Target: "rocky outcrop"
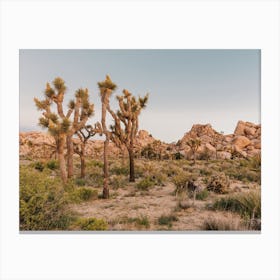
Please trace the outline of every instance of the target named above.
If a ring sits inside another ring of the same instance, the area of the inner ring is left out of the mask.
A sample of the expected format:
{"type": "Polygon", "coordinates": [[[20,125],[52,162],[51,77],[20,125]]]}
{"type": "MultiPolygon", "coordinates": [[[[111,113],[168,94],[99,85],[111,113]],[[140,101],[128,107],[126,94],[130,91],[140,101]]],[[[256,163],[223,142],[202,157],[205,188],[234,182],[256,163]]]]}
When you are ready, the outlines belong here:
{"type": "MultiPolygon", "coordinates": [[[[252,123],[248,122],[239,121],[235,129],[233,134],[224,135],[214,130],[210,124],[197,124],[193,125],[190,131],[186,133],[177,143],[168,144],[156,139],[148,132],[144,130],[139,131],[135,140],[135,152],[136,156],[141,156],[141,153],[145,147],[147,152],[154,151],[158,158],[177,158],[176,154],[188,159],[192,159],[193,155],[188,143],[189,139],[200,139],[201,144],[197,151],[197,159],[229,159],[236,156],[245,158],[260,155],[261,151],[261,125],[256,125],[252,123]]],[[[55,157],[56,151],[56,145],[53,137],[46,133],[40,132],[23,132],[19,134],[20,150],[20,157],[45,158],[50,158],[55,157]]],[[[93,140],[88,140],[86,147],[86,155],[98,158],[103,156],[103,140],[93,140]]],[[[127,152],[124,148],[122,151],[111,142],[109,145],[109,153],[113,156],[120,156],[127,152]]],[[[74,138],[74,143],[79,144],[79,138],[74,138]]]]}
{"type": "Polygon", "coordinates": [[[200,139],[201,143],[200,147],[197,151],[197,158],[217,159],[229,159],[237,156],[246,158],[255,156],[261,154],[261,124],[257,125],[250,122],[239,121],[235,129],[233,134],[224,135],[214,130],[210,124],[196,124],[192,126],[191,130],[184,135],[182,139],[178,141],[178,150],[187,158],[191,159],[193,156],[189,146],[188,145],[188,141],[191,139],[200,139]]]}

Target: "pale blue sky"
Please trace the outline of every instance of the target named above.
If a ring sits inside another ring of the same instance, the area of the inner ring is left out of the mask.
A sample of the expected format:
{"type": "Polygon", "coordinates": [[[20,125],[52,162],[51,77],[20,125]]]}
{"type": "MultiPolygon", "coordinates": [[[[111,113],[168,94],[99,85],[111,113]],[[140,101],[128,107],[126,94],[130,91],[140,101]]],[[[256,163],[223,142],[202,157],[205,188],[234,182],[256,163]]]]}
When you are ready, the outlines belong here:
{"type": "MultiPolygon", "coordinates": [[[[144,95],[146,91],[150,93],[150,99],[147,107],[140,117],[140,129],[148,130],[153,136],[167,142],[176,141],[196,123],[211,123],[214,129],[228,133],[232,133],[238,120],[244,120],[260,124],[260,50],[255,50],[20,50],[20,131],[40,130],[37,124],[41,113],[36,110],[33,100],[34,97],[42,98],[46,82],[51,82],[55,77],[60,76],[65,80],[67,88],[66,101],[72,98],[76,90],[81,87],[85,87],[89,89],[91,101],[95,103],[95,115],[90,122],[100,121],[100,103],[97,84],[98,81],[104,80],[106,74],[110,75],[112,80],[119,86],[115,94],[120,93],[125,88],[137,95],[144,95]]],[[[112,97],[112,106],[116,108],[116,99],[112,97]]]]}

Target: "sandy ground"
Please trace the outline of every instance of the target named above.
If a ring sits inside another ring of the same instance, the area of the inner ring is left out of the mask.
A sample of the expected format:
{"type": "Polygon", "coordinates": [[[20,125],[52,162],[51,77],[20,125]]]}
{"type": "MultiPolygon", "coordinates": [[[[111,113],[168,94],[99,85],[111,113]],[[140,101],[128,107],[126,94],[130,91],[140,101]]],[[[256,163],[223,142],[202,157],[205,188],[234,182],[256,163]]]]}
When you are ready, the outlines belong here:
{"type": "MultiPolygon", "coordinates": [[[[186,209],[182,209],[178,207],[179,198],[173,196],[174,186],[171,182],[166,185],[161,187],[157,186],[146,192],[140,191],[136,191],[133,185],[128,185],[125,189],[121,188],[117,190],[111,190],[111,198],[107,200],[100,199],[82,203],[80,204],[72,205],[71,209],[75,211],[78,216],[88,218],[93,217],[106,220],[109,225],[109,230],[193,230],[202,230],[202,226],[204,221],[212,217],[221,217],[230,218],[237,221],[241,220],[239,216],[223,212],[217,212],[206,209],[206,206],[218,195],[210,194],[207,200],[203,201],[185,197],[182,201],[187,205],[186,209]],[[163,215],[167,216],[171,215],[175,216],[178,220],[172,222],[172,226],[164,225],[159,225],[158,218],[163,215]],[[146,226],[131,221],[135,218],[142,218],[147,217],[150,225],[146,226]]],[[[233,183],[231,187],[242,189],[242,184],[238,183],[233,183]]]]}

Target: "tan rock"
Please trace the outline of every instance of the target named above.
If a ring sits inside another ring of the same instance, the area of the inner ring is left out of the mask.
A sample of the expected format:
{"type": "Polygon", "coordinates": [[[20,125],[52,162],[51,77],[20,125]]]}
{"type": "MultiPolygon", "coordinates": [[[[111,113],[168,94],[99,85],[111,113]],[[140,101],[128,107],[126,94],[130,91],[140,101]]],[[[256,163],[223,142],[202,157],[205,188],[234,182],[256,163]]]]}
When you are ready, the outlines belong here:
{"type": "Polygon", "coordinates": [[[218,151],[217,154],[218,159],[231,159],[231,153],[230,152],[222,151],[218,151]]]}
{"type": "Polygon", "coordinates": [[[248,136],[254,136],[256,132],[256,129],[253,127],[245,127],[244,130],[245,135],[248,136]]]}
{"type": "Polygon", "coordinates": [[[244,135],[244,130],[246,126],[245,122],[241,121],[238,121],[237,125],[234,132],[235,135],[244,135]]]}
{"type": "Polygon", "coordinates": [[[232,144],[235,146],[239,149],[243,149],[244,148],[251,144],[251,142],[247,137],[243,136],[237,136],[233,139],[232,144]]]}

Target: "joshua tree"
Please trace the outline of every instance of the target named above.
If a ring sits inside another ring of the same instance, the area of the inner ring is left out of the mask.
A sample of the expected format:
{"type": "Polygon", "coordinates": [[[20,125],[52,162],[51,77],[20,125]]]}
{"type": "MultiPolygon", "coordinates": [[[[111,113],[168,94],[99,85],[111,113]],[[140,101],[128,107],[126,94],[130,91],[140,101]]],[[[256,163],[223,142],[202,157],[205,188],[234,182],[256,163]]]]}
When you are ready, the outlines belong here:
{"type": "MultiPolygon", "coordinates": [[[[62,105],[66,88],[64,81],[60,78],[57,78],[53,81],[54,89],[47,83],[45,91],[45,99],[41,101],[34,97],[34,101],[39,111],[43,111],[43,115],[39,120],[39,125],[43,127],[43,128],[47,128],[51,135],[55,138],[56,146],[60,168],[61,176],[63,182],[66,183],[67,179],[66,163],[64,156],[64,148],[66,140],[67,134],[71,125],[69,120],[64,114],[62,105]],[[57,110],[57,114],[51,111],[51,105],[56,103],[57,110]]],[[[71,114],[71,110],[70,108],[67,114],[71,114]]]]}
{"type": "Polygon", "coordinates": [[[191,139],[187,141],[187,145],[191,148],[193,155],[193,162],[195,165],[196,161],[196,153],[201,144],[201,140],[198,138],[195,139],[191,138],[191,139]]]}
{"type": "Polygon", "coordinates": [[[74,152],[73,141],[72,139],[74,134],[81,130],[81,129],[85,127],[87,120],[93,115],[94,111],[94,104],[89,102],[89,98],[88,89],[78,89],[75,94],[75,100],[71,100],[68,105],[69,109],[69,114],[65,117],[69,118],[73,110],[74,112],[74,116],[72,124],[67,134],[67,158],[68,174],[68,178],[71,178],[73,175],[73,156],[74,152]]]}
{"type": "Polygon", "coordinates": [[[98,87],[99,87],[102,105],[102,113],[101,122],[102,132],[103,132],[105,136],[104,147],[104,151],[103,155],[104,159],[104,175],[103,194],[103,198],[109,198],[108,174],[108,147],[110,139],[110,132],[107,128],[106,121],[106,113],[108,109],[110,97],[112,93],[116,88],[116,84],[113,83],[108,75],[107,75],[105,80],[101,82],[98,83],[98,87]]]}
{"type": "Polygon", "coordinates": [[[116,113],[111,110],[110,106],[106,107],[114,119],[114,125],[111,125],[111,138],[114,143],[118,146],[122,144],[126,147],[129,155],[130,169],[130,175],[129,182],[135,182],[134,161],[134,141],[138,131],[139,122],[138,118],[141,112],[146,106],[148,99],[148,93],[143,98],[139,97],[137,100],[128,90],[123,90],[123,95],[117,97],[119,104],[119,109],[116,113]]]}
{"type": "Polygon", "coordinates": [[[90,125],[88,125],[76,132],[76,133],[80,140],[80,143],[78,144],[74,144],[74,152],[78,154],[80,156],[81,166],[81,178],[84,178],[85,176],[85,171],[86,167],[85,160],[85,149],[87,141],[97,133],[99,133],[101,137],[102,133],[102,129],[100,123],[97,122],[94,127],[94,128],[90,125]]]}
{"type": "Polygon", "coordinates": [[[39,110],[43,111],[43,116],[39,119],[39,123],[42,127],[47,128],[50,133],[55,139],[62,180],[65,184],[67,180],[67,170],[64,155],[64,149],[67,139],[67,153],[68,177],[71,177],[73,173],[73,150],[72,135],[85,126],[88,119],[93,113],[93,104],[90,104],[88,100],[88,89],[79,89],[76,93],[76,99],[71,101],[68,106],[69,108],[66,115],[64,114],[63,105],[64,97],[66,90],[65,81],[58,77],[53,80],[53,88],[48,82],[45,91],[45,99],[41,101],[36,98],[34,100],[36,105],[39,110]],[[52,104],[56,105],[57,114],[51,111],[52,104]],[[70,117],[74,111],[74,119],[71,124],[70,117]]]}

